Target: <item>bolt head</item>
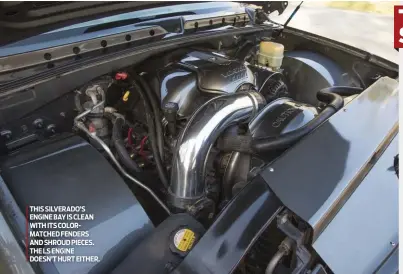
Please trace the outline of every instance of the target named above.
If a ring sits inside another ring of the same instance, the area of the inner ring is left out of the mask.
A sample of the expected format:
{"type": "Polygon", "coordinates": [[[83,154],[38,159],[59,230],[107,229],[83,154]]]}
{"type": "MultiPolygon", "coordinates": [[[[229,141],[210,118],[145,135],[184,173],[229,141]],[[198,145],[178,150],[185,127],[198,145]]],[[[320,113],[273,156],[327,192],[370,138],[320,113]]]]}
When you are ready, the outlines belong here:
{"type": "Polygon", "coordinates": [[[280,223],[282,224],[286,223],[288,219],[287,215],[283,215],[280,219],[280,223]]]}
{"type": "Polygon", "coordinates": [[[25,133],[28,131],[28,127],[26,125],[22,125],[21,128],[22,132],[25,133]]]}
{"type": "Polygon", "coordinates": [[[0,135],[4,137],[6,140],[10,140],[12,137],[12,132],[9,130],[4,130],[0,132],[0,135]]]}

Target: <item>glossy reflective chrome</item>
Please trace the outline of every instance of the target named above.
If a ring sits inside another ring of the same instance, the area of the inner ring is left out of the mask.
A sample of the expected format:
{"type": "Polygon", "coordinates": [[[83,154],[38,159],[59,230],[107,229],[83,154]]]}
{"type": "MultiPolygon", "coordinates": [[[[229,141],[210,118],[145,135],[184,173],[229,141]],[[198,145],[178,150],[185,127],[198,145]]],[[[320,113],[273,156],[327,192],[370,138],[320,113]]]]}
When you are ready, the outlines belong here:
{"type": "Polygon", "coordinates": [[[268,113],[272,110],[277,106],[288,102],[292,102],[293,100],[290,98],[279,98],[275,100],[266,105],[250,122],[249,125],[249,129],[253,137],[254,130],[255,131],[256,131],[262,120],[266,115],[268,113]]]}
{"type": "Polygon", "coordinates": [[[240,87],[249,89],[255,82],[255,76],[250,67],[243,62],[236,60],[232,60],[227,57],[217,53],[198,51],[192,51],[183,55],[178,62],[174,62],[158,72],[158,76],[160,96],[163,105],[169,102],[174,102],[178,104],[179,108],[178,115],[184,117],[190,116],[199,106],[207,101],[213,95],[232,94],[239,90],[240,87]]]}
{"type": "Polygon", "coordinates": [[[200,102],[200,94],[197,88],[196,78],[193,72],[183,70],[179,69],[170,69],[162,72],[160,76],[161,80],[160,86],[162,105],[164,105],[167,103],[177,103],[179,107],[178,114],[179,116],[186,117],[190,116],[203,101],[200,102]]]}
{"type": "Polygon", "coordinates": [[[232,187],[236,184],[239,179],[236,175],[237,175],[237,170],[239,170],[239,166],[238,166],[241,159],[242,154],[239,152],[234,152],[236,151],[232,152],[224,173],[222,181],[223,189],[223,195],[226,199],[230,199],[231,196],[232,198],[232,187]]]}
{"type": "Polygon", "coordinates": [[[236,92],[241,85],[246,84],[255,84],[255,77],[250,68],[243,61],[233,60],[226,56],[212,52],[193,51],[184,56],[179,63],[181,66],[195,72],[197,76],[197,85],[200,90],[207,93],[219,94],[236,92]]]}
{"type": "Polygon", "coordinates": [[[249,124],[249,130],[254,138],[255,137],[273,136],[277,133],[273,131],[273,123],[277,121],[273,119],[281,119],[282,123],[287,120],[278,116],[280,114],[274,114],[274,117],[272,112],[280,105],[285,105],[289,108],[302,111],[293,118],[287,122],[287,123],[278,134],[282,134],[293,131],[303,126],[309,122],[314,119],[318,112],[316,108],[309,105],[297,102],[290,98],[279,98],[267,104],[249,124]]]}
{"type": "Polygon", "coordinates": [[[172,202],[174,206],[181,208],[185,206],[187,200],[193,201],[204,195],[204,185],[205,163],[211,147],[218,137],[226,128],[239,122],[246,122],[255,116],[260,107],[264,102],[264,98],[259,94],[255,92],[247,93],[236,93],[232,95],[226,95],[217,97],[212,99],[200,107],[192,116],[178,141],[173,162],[170,190],[172,198],[172,202]]]}

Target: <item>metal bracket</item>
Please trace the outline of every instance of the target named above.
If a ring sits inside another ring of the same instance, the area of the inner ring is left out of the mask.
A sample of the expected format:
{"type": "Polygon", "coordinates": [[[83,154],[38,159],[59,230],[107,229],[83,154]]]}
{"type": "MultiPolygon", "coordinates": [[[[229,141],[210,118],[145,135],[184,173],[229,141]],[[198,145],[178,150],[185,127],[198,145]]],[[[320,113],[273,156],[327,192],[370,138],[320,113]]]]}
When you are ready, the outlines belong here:
{"type": "Polygon", "coordinates": [[[296,265],[293,271],[292,270],[292,274],[300,274],[305,273],[305,271],[312,257],[309,251],[302,245],[298,246],[297,246],[295,254],[296,256],[296,265]]]}
{"type": "Polygon", "coordinates": [[[277,227],[291,239],[296,242],[295,252],[296,264],[292,274],[303,274],[306,269],[310,261],[312,256],[310,252],[306,248],[303,244],[303,240],[305,236],[305,233],[301,231],[290,222],[288,212],[281,213],[277,217],[277,227]]]}
{"type": "Polygon", "coordinates": [[[289,221],[287,213],[285,213],[277,216],[277,227],[290,238],[295,241],[298,247],[302,244],[305,234],[302,232],[289,221]]]}
{"type": "Polygon", "coordinates": [[[265,2],[263,6],[263,11],[267,13],[268,14],[270,14],[275,11],[279,11],[278,12],[280,16],[288,6],[288,1],[268,1],[270,2],[265,2]]]}

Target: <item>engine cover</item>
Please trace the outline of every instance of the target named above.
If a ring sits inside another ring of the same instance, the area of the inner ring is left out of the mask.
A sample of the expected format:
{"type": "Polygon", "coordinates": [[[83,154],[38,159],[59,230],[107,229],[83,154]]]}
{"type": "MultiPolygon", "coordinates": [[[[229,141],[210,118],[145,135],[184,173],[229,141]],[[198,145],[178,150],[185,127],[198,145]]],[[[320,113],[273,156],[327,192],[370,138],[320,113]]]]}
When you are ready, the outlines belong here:
{"type": "Polygon", "coordinates": [[[251,133],[254,138],[276,136],[295,130],[303,126],[313,119],[318,113],[314,107],[301,103],[295,101],[290,98],[279,98],[268,104],[254,119],[250,124],[249,127],[251,133]]]}
{"type": "MultiPolygon", "coordinates": [[[[89,239],[93,240],[94,246],[74,246],[74,255],[91,255],[100,257],[100,263],[71,263],[49,262],[33,263],[34,268],[39,268],[44,274],[53,273],[67,274],[78,273],[108,273],[145,237],[153,231],[153,225],[144,210],[123,180],[102,155],[95,148],[79,137],[70,135],[31,145],[11,156],[3,163],[1,175],[4,180],[0,180],[0,192],[2,205],[6,210],[6,215],[11,219],[10,224],[17,230],[16,234],[22,236],[21,242],[25,242],[25,213],[28,206],[48,205],[53,206],[63,205],[68,206],[85,206],[86,212],[94,214],[94,220],[81,222],[80,230],[89,231],[89,239]]],[[[58,223],[64,221],[51,221],[58,223]]]]}
{"type": "Polygon", "coordinates": [[[156,73],[157,83],[160,94],[161,104],[163,105],[169,102],[176,102],[179,106],[178,115],[184,117],[191,115],[195,109],[213,95],[227,94],[236,92],[241,89],[250,89],[255,82],[255,76],[248,64],[242,61],[234,60],[220,54],[200,51],[190,51],[179,58],[179,62],[174,62],[156,73]]]}

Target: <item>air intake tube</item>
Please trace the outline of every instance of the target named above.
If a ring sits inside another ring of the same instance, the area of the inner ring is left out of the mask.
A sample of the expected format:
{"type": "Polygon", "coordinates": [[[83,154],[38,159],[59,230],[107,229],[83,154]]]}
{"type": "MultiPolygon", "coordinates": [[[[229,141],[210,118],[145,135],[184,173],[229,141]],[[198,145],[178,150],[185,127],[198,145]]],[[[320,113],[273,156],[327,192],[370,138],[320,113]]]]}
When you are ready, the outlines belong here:
{"type": "MultiPolygon", "coordinates": [[[[324,88],[317,93],[317,99],[322,102],[328,105],[311,121],[299,129],[276,136],[271,136],[255,138],[252,136],[240,136],[228,138],[221,138],[218,142],[219,149],[223,151],[234,151],[259,155],[259,154],[287,148],[308,134],[323,123],[344,106],[344,102],[342,96],[348,96],[358,94],[362,92],[363,88],[344,86],[333,86],[335,87],[324,88]]],[[[259,117],[249,125],[255,124],[260,117],[259,117]]],[[[272,107],[269,103],[266,108],[272,107]]]]}
{"type": "Polygon", "coordinates": [[[250,92],[243,92],[215,97],[204,104],[193,114],[178,140],[173,161],[171,180],[169,190],[169,201],[171,206],[181,209],[186,209],[187,207],[203,197],[205,193],[205,172],[207,157],[212,146],[220,134],[231,125],[242,122],[249,122],[258,112],[265,103],[264,97],[258,93],[252,91],[250,92]]]}
{"type": "Polygon", "coordinates": [[[282,135],[278,137],[270,137],[255,139],[252,140],[251,144],[251,148],[255,153],[266,152],[278,149],[283,149],[288,147],[309,133],[323,123],[344,106],[344,102],[342,96],[347,96],[362,93],[362,88],[343,86],[334,86],[336,87],[331,87],[320,90],[317,94],[317,99],[322,102],[328,104],[317,117],[307,124],[299,129],[282,135]]]}

